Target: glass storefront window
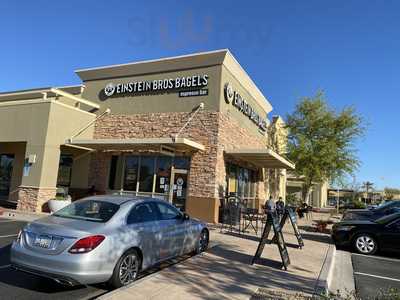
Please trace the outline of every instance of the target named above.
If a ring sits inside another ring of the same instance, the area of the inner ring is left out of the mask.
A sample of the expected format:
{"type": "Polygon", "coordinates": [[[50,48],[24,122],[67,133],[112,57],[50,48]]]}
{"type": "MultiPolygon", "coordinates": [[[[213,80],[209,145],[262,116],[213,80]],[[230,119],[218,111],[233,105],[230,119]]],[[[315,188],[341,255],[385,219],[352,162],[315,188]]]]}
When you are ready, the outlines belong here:
{"type": "Polygon", "coordinates": [[[178,157],[174,157],[174,168],[177,169],[182,169],[189,170],[190,166],[190,158],[181,156],[183,157],[176,156],[178,157]]]}
{"type": "Polygon", "coordinates": [[[153,156],[141,156],[140,165],[140,171],[139,188],[139,192],[145,192],[152,193],[153,191],[154,168],[155,166],[155,157],[153,156]]]}
{"type": "Polygon", "coordinates": [[[232,165],[228,165],[228,193],[236,193],[237,191],[237,176],[236,174],[237,170],[236,166],[232,165]]]}
{"type": "Polygon", "coordinates": [[[246,199],[255,197],[256,181],[256,172],[247,168],[243,168],[233,164],[227,164],[227,194],[232,193],[236,193],[241,198],[246,199]]]}
{"type": "Polygon", "coordinates": [[[57,182],[57,186],[65,187],[69,187],[71,183],[71,179],[73,160],[73,156],[68,154],[61,154],[60,157],[58,173],[57,182]]]}
{"type": "Polygon", "coordinates": [[[138,156],[127,156],[125,160],[124,184],[123,186],[124,190],[131,191],[136,191],[137,182],[138,176],[138,171],[139,161],[138,156]]]}
{"type": "Polygon", "coordinates": [[[111,158],[109,176],[109,188],[114,189],[118,188],[121,176],[122,177],[123,189],[127,191],[141,192],[146,193],[166,194],[169,192],[172,166],[176,169],[180,169],[189,170],[190,166],[190,157],[173,157],[162,155],[158,156],[152,155],[128,155],[126,156],[112,156],[111,158]],[[125,162],[122,168],[122,165],[123,158],[125,162]],[[117,175],[123,173],[123,175],[117,175]]]}
{"type": "Polygon", "coordinates": [[[156,162],[156,181],[155,192],[158,193],[167,193],[169,189],[171,173],[172,159],[172,157],[164,156],[158,156],[156,162]]]}

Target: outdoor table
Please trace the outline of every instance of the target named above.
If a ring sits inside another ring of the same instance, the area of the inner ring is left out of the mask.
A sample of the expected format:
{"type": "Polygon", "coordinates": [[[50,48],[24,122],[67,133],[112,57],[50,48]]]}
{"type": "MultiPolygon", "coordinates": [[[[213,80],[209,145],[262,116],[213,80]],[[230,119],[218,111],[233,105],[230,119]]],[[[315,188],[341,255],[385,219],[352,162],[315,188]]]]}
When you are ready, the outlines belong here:
{"type": "Polygon", "coordinates": [[[255,232],[257,235],[258,233],[258,220],[260,219],[260,215],[258,211],[258,209],[252,208],[245,208],[247,209],[243,209],[243,214],[242,212],[243,218],[243,232],[245,232],[247,228],[251,227],[255,232]]]}

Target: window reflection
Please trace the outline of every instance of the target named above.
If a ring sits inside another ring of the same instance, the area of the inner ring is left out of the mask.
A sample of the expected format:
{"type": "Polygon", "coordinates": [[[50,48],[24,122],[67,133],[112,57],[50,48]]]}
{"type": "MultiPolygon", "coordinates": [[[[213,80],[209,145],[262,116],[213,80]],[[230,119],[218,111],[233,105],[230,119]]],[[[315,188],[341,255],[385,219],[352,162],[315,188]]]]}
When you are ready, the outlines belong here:
{"type": "MultiPolygon", "coordinates": [[[[156,193],[163,194],[168,193],[170,186],[171,169],[173,165],[175,169],[182,169],[189,170],[190,164],[190,157],[173,157],[161,155],[160,156],[148,155],[129,155],[125,157],[125,165],[123,175],[123,189],[127,191],[135,191],[147,193],[156,193]]],[[[112,174],[119,169],[113,166],[113,158],[110,164],[110,176],[118,177],[112,174]]]]}
{"type": "Polygon", "coordinates": [[[139,191],[142,192],[150,192],[150,194],[153,190],[154,167],[155,165],[155,157],[151,156],[142,156],[140,162],[140,170],[139,191]]]}
{"type": "Polygon", "coordinates": [[[233,164],[227,164],[227,194],[232,193],[236,193],[239,197],[244,198],[253,198],[256,196],[255,193],[257,177],[257,172],[246,168],[243,168],[233,164]]]}
{"type": "Polygon", "coordinates": [[[136,191],[137,182],[138,170],[138,162],[139,160],[137,156],[127,156],[125,160],[124,185],[124,190],[131,191],[136,191]]]}

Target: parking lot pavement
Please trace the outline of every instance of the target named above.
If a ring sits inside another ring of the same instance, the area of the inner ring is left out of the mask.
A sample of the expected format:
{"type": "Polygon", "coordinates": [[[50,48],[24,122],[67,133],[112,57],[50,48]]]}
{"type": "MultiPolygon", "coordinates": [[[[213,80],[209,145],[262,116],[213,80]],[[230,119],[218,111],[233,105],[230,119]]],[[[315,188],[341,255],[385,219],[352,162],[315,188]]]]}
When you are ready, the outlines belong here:
{"type": "Polygon", "coordinates": [[[375,297],[379,293],[385,292],[392,288],[400,291],[400,256],[389,257],[375,256],[368,256],[352,253],[352,259],[356,289],[362,299],[371,298],[375,297]]]}
{"type": "Polygon", "coordinates": [[[10,249],[12,241],[16,238],[19,231],[25,224],[25,222],[4,219],[0,218],[0,299],[52,299],[57,298],[57,300],[62,299],[91,299],[108,292],[103,285],[89,286],[83,286],[71,288],[60,285],[50,280],[44,279],[28,274],[16,271],[10,268],[10,249]]]}

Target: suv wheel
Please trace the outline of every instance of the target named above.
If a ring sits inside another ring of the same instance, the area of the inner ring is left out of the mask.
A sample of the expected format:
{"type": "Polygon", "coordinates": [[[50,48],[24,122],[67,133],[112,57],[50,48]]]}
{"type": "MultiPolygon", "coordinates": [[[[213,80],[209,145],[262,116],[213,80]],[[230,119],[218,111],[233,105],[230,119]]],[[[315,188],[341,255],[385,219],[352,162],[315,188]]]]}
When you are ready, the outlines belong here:
{"type": "Polygon", "coordinates": [[[111,287],[118,288],[127,285],[135,281],[139,273],[140,268],[141,264],[141,260],[136,250],[132,249],[123,254],[122,256],[118,261],[114,269],[113,274],[110,280],[111,287]]]}
{"type": "Polygon", "coordinates": [[[358,234],[354,240],[354,246],[357,252],[368,255],[374,254],[378,249],[378,246],[376,241],[371,235],[367,234],[358,234]]]}

